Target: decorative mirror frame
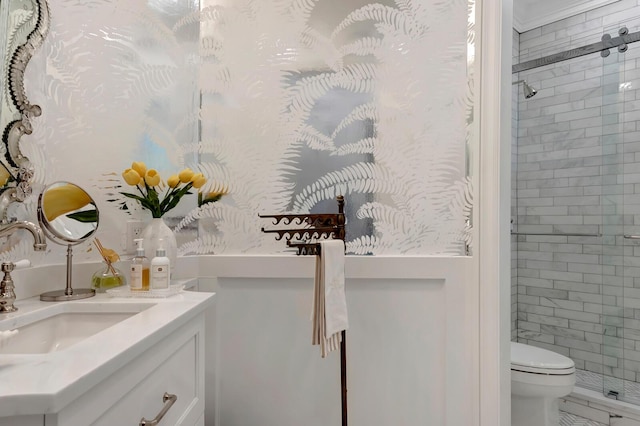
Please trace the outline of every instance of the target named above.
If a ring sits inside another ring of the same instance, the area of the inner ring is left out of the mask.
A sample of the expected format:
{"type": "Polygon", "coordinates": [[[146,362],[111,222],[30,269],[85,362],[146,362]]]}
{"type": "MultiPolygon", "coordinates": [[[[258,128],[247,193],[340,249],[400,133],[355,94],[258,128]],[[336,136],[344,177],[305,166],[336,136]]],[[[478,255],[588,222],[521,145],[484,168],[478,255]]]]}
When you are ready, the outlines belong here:
{"type": "MultiPolygon", "coordinates": [[[[30,103],[26,95],[24,83],[24,77],[27,65],[38,48],[42,45],[50,27],[50,13],[48,4],[46,0],[30,0],[34,12],[30,22],[34,23],[34,27],[27,37],[25,42],[19,45],[12,51],[6,52],[6,71],[2,78],[5,82],[8,93],[7,103],[12,104],[19,118],[8,123],[2,131],[2,141],[5,159],[4,165],[13,178],[13,182],[0,190],[0,223],[8,223],[7,208],[11,203],[24,201],[32,192],[31,184],[30,182],[34,175],[33,168],[28,158],[22,154],[20,147],[20,140],[23,135],[32,133],[31,118],[40,116],[42,112],[41,108],[37,105],[30,103]]],[[[2,45],[1,49],[8,49],[2,45]]]]}

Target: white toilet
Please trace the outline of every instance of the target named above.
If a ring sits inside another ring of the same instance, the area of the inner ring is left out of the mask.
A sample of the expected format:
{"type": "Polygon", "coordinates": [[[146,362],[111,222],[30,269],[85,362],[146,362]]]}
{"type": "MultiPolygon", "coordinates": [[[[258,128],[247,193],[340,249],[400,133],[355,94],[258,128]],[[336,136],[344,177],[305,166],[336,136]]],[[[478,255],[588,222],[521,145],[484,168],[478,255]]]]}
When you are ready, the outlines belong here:
{"type": "Polygon", "coordinates": [[[559,418],[558,398],[571,394],[575,384],[575,369],[573,360],[560,354],[544,349],[520,343],[511,342],[511,392],[512,426],[559,426],[559,418]]]}

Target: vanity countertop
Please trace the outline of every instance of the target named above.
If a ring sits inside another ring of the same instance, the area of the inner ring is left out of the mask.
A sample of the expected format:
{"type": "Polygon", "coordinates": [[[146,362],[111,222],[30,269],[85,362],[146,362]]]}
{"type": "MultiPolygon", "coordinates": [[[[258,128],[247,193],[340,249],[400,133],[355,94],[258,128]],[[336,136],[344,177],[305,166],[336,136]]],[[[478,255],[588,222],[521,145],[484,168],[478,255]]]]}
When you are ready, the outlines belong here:
{"type": "MultiPolygon", "coordinates": [[[[76,343],[63,350],[44,354],[15,355],[9,354],[0,355],[0,417],[20,415],[55,413],[121,368],[213,304],[215,294],[185,291],[167,298],[117,298],[102,294],[86,299],[69,302],[41,302],[38,297],[18,301],[14,304],[19,310],[13,313],[0,314],[0,321],[13,318],[17,320],[22,315],[43,310],[57,303],[85,304],[98,311],[108,309],[107,305],[116,303],[153,304],[151,307],[76,343]]],[[[5,345],[11,345],[11,339],[5,345]]]]}

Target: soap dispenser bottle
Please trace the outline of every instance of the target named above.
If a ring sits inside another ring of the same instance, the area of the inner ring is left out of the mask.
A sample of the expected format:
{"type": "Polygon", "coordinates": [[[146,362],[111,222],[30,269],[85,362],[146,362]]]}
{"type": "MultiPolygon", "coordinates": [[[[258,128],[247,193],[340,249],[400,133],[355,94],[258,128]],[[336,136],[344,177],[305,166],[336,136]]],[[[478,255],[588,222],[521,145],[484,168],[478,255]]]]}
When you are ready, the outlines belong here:
{"type": "Polygon", "coordinates": [[[130,289],[133,291],[149,291],[149,261],[145,254],[143,246],[143,239],[134,239],[135,243],[137,244],[136,253],[131,262],[130,283],[130,289]]]}
{"type": "Polygon", "coordinates": [[[152,291],[163,291],[169,290],[170,282],[170,260],[166,255],[166,251],[163,246],[163,240],[159,239],[155,257],[151,260],[150,275],[150,286],[152,291]]]}

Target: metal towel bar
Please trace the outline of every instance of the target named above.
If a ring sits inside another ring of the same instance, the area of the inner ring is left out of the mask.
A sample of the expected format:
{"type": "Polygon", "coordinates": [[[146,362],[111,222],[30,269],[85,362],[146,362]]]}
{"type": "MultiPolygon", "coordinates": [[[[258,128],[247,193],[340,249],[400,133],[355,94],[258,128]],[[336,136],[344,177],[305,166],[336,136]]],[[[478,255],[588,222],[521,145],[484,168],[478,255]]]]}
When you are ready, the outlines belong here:
{"type": "MultiPolygon", "coordinates": [[[[346,221],[344,211],[345,200],[342,195],[337,195],[338,213],[312,214],[291,214],[259,215],[260,218],[270,218],[274,220],[273,225],[295,225],[295,229],[269,229],[261,228],[262,232],[276,234],[276,241],[284,238],[288,247],[297,248],[297,255],[320,255],[320,244],[310,240],[323,239],[339,239],[344,241],[346,232],[345,227],[346,221]],[[298,238],[303,241],[293,241],[292,238],[298,238]]],[[[347,408],[347,374],[346,351],[346,334],[344,329],[341,333],[340,356],[341,388],[342,426],[347,426],[348,417],[347,408]]]]}

